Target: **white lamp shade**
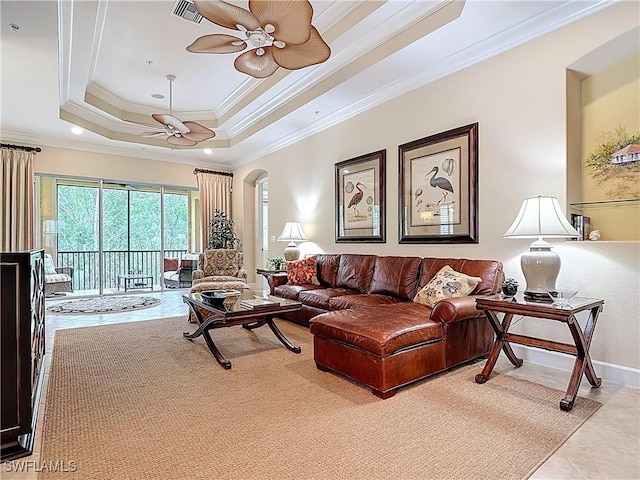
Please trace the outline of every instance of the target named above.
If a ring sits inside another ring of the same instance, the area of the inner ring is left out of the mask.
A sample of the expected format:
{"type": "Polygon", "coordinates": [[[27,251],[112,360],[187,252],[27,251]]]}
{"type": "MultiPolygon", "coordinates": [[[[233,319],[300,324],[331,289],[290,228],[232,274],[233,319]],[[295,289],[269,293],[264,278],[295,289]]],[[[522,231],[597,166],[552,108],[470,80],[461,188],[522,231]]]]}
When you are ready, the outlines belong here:
{"type": "Polygon", "coordinates": [[[307,240],[298,222],[287,222],[283,230],[281,235],[279,236],[278,241],[287,241],[285,242],[300,241],[307,240]]]}
{"type": "Polygon", "coordinates": [[[557,198],[549,196],[539,196],[525,199],[516,218],[510,227],[502,236],[506,238],[564,238],[579,237],[580,235],[573,226],[569,223],[561,209],[559,204],[557,198]]]}

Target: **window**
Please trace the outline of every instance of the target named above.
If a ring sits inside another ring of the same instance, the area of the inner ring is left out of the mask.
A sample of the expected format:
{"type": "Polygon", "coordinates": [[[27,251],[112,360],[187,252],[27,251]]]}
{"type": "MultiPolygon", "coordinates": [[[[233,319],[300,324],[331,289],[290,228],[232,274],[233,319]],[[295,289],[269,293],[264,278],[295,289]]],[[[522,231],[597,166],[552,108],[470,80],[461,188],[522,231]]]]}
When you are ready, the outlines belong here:
{"type": "Polygon", "coordinates": [[[84,294],[113,293],[118,291],[118,276],[130,273],[138,273],[152,276],[154,289],[161,289],[162,258],[166,256],[180,257],[193,249],[194,242],[191,235],[191,220],[194,216],[190,206],[195,204],[196,191],[192,189],[137,184],[133,185],[96,180],[79,180],[38,176],[37,185],[38,208],[37,213],[41,245],[54,257],[56,265],[74,268],[74,294],[84,294]]]}

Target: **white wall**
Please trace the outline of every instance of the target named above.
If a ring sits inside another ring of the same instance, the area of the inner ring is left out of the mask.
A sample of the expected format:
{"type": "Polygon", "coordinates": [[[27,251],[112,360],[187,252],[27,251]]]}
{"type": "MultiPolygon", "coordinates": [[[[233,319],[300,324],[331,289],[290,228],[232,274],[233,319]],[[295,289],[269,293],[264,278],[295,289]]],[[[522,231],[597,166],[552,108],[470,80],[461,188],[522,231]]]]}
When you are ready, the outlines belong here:
{"type": "MultiPolygon", "coordinates": [[[[584,55],[638,25],[639,7],[637,2],[624,2],[498,56],[409,93],[235,171],[234,190],[234,217],[241,228],[252,229],[246,202],[254,201],[251,187],[242,181],[257,169],[269,172],[270,234],[278,236],[286,220],[299,220],[312,243],[300,245],[303,252],[347,252],[427,256],[446,256],[496,259],[504,262],[506,274],[524,282],[519,265],[519,255],[527,249],[529,240],[503,240],[502,235],[516,215],[523,198],[543,194],[557,196],[565,206],[567,182],[566,68],[584,55]],[[474,122],[479,122],[479,245],[398,245],[398,145],[413,140],[474,122]],[[335,244],[334,239],[334,163],[385,148],[387,152],[387,244],[335,244]]],[[[638,301],[640,250],[638,242],[593,243],[556,242],[556,249],[564,261],[557,287],[564,289],[579,288],[581,296],[602,297],[606,302],[592,344],[592,357],[596,360],[634,369],[640,368],[638,301]]],[[[565,327],[553,322],[527,319],[515,325],[520,332],[569,340],[565,327]]],[[[252,250],[250,235],[245,235],[245,253],[252,250]]],[[[251,255],[247,255],[247,270],[253,271],[251,255]]],[[[286,245],[274,244],[273,251],[281,252],[286,245]]]]}
{"type": "Polygon", "coordinates": [[[89,152],[62,148],[44,147],[42,151],[34,157],[34,171],[38,174],[49,174],[62,176],[92,178],[111,180],[120,180],[125,182],[175,186],[197,187],[196,178],[193,172],[194,166],[145,159],[89,152]]]}

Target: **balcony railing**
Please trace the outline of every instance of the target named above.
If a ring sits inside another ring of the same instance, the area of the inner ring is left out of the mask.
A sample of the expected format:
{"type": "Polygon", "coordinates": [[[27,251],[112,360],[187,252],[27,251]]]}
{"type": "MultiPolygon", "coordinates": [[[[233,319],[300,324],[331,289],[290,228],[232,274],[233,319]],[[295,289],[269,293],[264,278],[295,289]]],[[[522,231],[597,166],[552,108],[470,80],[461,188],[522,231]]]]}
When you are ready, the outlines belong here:
{"type": "MultiPolygon", "coordinates": [[[[129,273],[138,273],[144,275],[149,275],[153,277],[153,286],[160,285],[162,269],[162,263],[161,250],[145,250],[143,251],[104,251],[103,289],[117,288],[118,282],[118,275],[123,275],[129,273]]],[[[58,251],[56,261],[56,265],[60,267],[73,267],[73,291],[84,290],[98,290],[100,283],[100,264],[98,251],[58,251]]],[[[180,259],[188,250],[164,250],[165,257],[172,257],[180,259]]]]}

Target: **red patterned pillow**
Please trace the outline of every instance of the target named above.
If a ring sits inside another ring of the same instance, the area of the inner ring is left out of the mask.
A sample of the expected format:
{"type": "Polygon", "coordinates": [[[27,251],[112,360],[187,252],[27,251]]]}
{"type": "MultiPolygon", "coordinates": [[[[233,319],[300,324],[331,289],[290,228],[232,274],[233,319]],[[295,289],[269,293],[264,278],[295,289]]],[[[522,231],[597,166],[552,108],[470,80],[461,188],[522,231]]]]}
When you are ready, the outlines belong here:
{"type": "Polygon", "coordinates": [[[288,283],[293,285],[308,284],[317,284],[317,278],[316,261],[315,257],[302,259],[297,261],[289,262],[286,265],[288,277],[288,283]]]}

